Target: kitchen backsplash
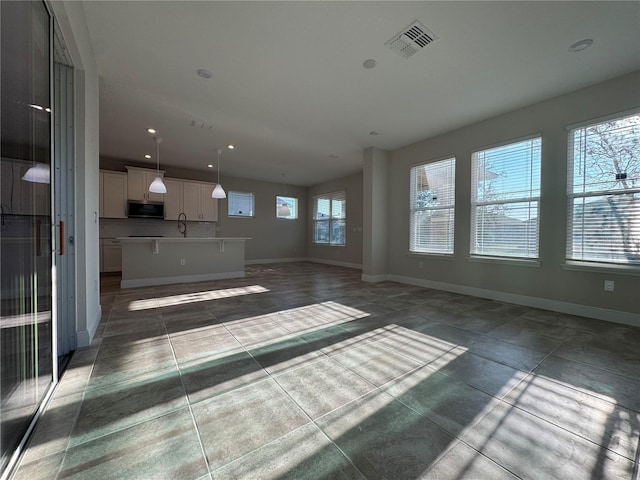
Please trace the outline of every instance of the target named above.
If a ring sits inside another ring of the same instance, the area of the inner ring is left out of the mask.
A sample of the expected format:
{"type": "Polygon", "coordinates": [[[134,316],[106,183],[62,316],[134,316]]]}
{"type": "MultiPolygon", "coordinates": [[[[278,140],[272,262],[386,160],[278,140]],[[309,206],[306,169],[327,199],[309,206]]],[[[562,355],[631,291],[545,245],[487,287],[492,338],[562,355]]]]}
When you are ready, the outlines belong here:
{"type": "MultiPolygon", "coordinates": [[[[154,236],[179,237],[183,236],[178,232],[178,221],[167,221],[151,219],[118,219],[100,218],[100,238],[112,238],[132,236],[154,236]]],[[[187,222],[187,237],[216,237],[216,222],[187,222]]]]}

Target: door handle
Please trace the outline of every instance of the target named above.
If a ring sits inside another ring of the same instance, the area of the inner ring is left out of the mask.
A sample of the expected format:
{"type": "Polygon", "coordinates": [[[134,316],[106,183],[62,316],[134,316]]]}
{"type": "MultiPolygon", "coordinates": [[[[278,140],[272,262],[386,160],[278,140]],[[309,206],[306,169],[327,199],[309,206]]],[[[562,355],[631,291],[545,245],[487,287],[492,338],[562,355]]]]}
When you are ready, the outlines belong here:
{"type": "Polygon", "coordinates": [[[59,224],[59,231],[60,255],[64,255],[65,245],[64,223],[64,221],[60,221],[59,224]]]}

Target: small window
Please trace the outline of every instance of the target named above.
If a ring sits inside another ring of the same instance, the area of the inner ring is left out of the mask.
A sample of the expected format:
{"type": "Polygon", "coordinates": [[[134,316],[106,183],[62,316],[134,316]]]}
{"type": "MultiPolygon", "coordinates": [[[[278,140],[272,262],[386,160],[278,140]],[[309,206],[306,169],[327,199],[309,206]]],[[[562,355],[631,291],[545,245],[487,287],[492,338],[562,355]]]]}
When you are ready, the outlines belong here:
{"type": "Polygon", "coordinates": [[[568,190],[567,260],[619,264],[640,265],[640,113],[629,115],[573,129],[569,132],[568,190]]]}
{"type": "Polygon", "coordinates": [[[410,175],[410,242],[409,251],[419,253],[453,254],[454,250],[455,167],[455,158],[415,166],[411,168],[410,175]]]}
{"type": "Polygon", "coordinates": [[[297,198],[282,196],[276,196],[276,218],[285,219],[298,219],[298,200],[297,198]]]}
{"type": "Polygon", "coordinates": [[[252,193],[230,191],[228,197],[228,215],[231,217],[254,217],[254,194],[252,193]]]}
{"type": "Polygon", "coordinates": [[[530,139],[472,153],[471,255],[531,259],[538,259],[539,210],[541,171],[541,137],[530,139]]]}
{"type": "Polygon", "coordinates": [[[334,246],[342,246],[346,245],[346,191],[341,191],[320,195],[314,197],[313,227],[313,242],[317,244],[324,244],[334,246]]]}

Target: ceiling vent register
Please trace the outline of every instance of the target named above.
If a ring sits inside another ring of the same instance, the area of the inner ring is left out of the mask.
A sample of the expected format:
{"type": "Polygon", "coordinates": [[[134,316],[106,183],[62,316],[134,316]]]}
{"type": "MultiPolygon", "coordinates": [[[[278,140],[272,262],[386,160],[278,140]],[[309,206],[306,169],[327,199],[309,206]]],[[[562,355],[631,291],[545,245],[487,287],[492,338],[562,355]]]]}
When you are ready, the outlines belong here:
{"type": "Polygon", "coordinates": [[[390,49],[404,58],[407,59],[417,53],[426,46],[433,42],[438,37],[418,21],[416,21],[410,25],[398,34],[393,36],[390,40],[385,43],[390,49]]]}

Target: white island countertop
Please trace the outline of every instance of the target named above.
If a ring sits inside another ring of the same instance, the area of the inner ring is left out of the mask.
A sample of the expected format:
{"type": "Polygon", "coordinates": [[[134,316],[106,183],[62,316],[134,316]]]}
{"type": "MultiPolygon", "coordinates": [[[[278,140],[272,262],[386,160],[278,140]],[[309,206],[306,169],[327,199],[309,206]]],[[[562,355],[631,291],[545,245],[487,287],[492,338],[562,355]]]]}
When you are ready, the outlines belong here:
{"type": "Polygon", "coordinates": [[[244,277],[245,251],[245,241],[252,239],[244,237],[117,237],[122,246],[122,273],[121,288],[125,288],[191,282],[197,282],[244,277]]]}

